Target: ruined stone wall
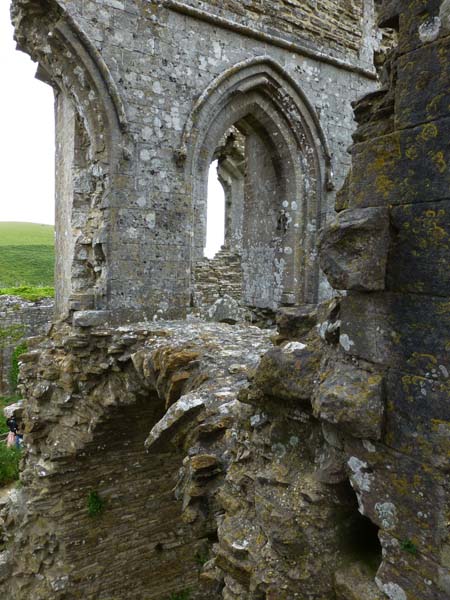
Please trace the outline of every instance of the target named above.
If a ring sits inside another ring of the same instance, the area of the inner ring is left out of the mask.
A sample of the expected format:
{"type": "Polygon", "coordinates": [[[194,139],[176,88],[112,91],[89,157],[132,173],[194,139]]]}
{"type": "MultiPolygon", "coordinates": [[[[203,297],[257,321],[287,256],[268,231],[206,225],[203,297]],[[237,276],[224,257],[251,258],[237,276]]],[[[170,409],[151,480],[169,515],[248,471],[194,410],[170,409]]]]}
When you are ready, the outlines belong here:
{"type": "MultiPolygon", "coordinates": [[[[384,2],[381,22],[400,31],[398,47],[386,62],[380,89],[357,102],[351,173],[335,203],[337,213],[320,237],[321,264],[334,288],[345,293],[321,307],[284,308],[278,315],[278,334],[246,326],[210,325],[197,320],[95,328],[84,314],[72,325],[58,325],[47,340],[23,356],[26,446],[20,485],[1,513],[0,591],[11,600],[105,599],[127,597],[131,583],[135,596],[160,600],[175,592],[199,600],[447,600],[449,593],[449,397],[448,182],[448,66],[450,29],[448,0],[384,2]],[[92,498],[97,498],[97,515],[92,515],[92,498]]],[[[160,279],[142,277],[150,251],[144,236],[147,226],[158,239],[164,213],[162,195],[172,194],[164,206],[178,212],[178,226],[194,213],[180,165],[191,160],[182,151],[171,161],[193,90],[204,90],[199,81],[262,51],[254,37],[237,46],[235,34],[219,35],[217,22],[155,4],[117,3],[101,15],[113,30],[106,44],[94,19],[94,3],[70,5],[97,45],[105,44],[105,55],[115,76],[123,71],[132,134],[139,140],[140,161],[124,167],[123,177],[142,178],[142,202],[133,209],[113,206],[126,187],[120,187],[102,217],[117,215],[112,236],[100,244],[117,256],[117,285],[129,284],[125,303],[155,283],[167,295],[184,289],[167,265],[170,242],[160,244],[160,279]],[[136,40],[130,32],[145,14],[143,35],[155,54],[142,54],[132,71],[136,40]],[[152,213],[146,202],[160,192],[161,213],[152,213]],[[126,252],[130,275],[119,267],[126,252]],[[118,249],[125,233],[135,241],[118,249]],[[153,133],[162,143],[154,156],[153,133]],[[183,45],[187,32],[191,32],[189,49],[183,45]],[[125,59],[123,44],[133,47],[125,59]]],[[[354,72],[276,47],[273,55],[292,76],[303,71],[302,87],[314,101],[331,148],[338,149],[350,132],[349,90],[365,86],[354,72]],[[339,133],[337,107],[342,109],[343,129],[339,133]],[[307,81],[309,67],[318,75],[307,81]],[[324,80],[331,94],[324,98],[324,80]]],[[[245,80],[267,94],[280,72],[267,60],[250,64],[245,80]],[[261,63],[270,82],[262,81],[261,63]]],[[[234,91],[245,96],[244,83],[229,72],[223,77],[234,91]]],[[[178,240],[195,232],[191,226],[177,230],[178,240]]],[[[207,124],[207,115],[201,110],[191,113],[207,124]]],[[[187,140],[194,143],[198,131],[195,124],[187,140]]],[[[283,124],[275,116],[271,123],[282,132],[283,124]]],[[[223,88],[219,77],[211,94],[223,88]]],[[[243,100],[235,109],[249,108],[243,100]]]]}
{"type": "Polygon", "coordinates": [[[22,356],[25,398],[25,464],[21,475],[22,485],[11,498],[1,516],[0,555],[0,589],[6,598],[21,600],[77,599],[106,600],[133,597],[160,600],[190,590],[189,598],[207,600],[220,597],[221,583],[199,576],[210,555],[222,509],[206,497],[216,489],[227,460],[195,451],[195,435],[205,444],[214,445],[232,426],[237,393],[269,345],[269,333],[254,328],[238,329],[229,325],[177,322],[104,329],[77,329],[55,325],[52,336],[22,356]],[[188,468],[192,478],[185,487],[181,467],[188,468]]]}
{"type": "Polygon", "coordinates": [[[11,362],[13,352],[16,347],[24,343],[27,338],[46,334],[53,317],[54,304],[51,299],[42,300],[35,302],[24,301],[20,298],[11,296],[0,296],[0,395],[6,396],[12,393],[10,382],[11,362]]]}
{"type": "Polygon", "coordinates": [[[243,303],[242,288],[242,282],[243,276],[240,255],[231,252],[223,246],[213,259],[205,259],[197,263],[194,272],[193,299],[193,305],[194,309],[206,308],[210,306],[217,300],[225,295],[229,296],[241,304],[243,303]]]}
{"type": "MultiPolygon", "coordinates": [[[[303,45],[285,41],[280,11],[273,11],[273,2],[261,5],[271,35],[252,35],[258,28],[252,6],[247,7],[250,27],[242,29],[241,16],[225,22],[215,19],[216,7],[201,5],[202,13],[192,12],[187,3],[87,0],[82,3],[65,0],[15,0],[13,6],[18,44],[41,64],[40,75],[71,100],[86,140],[85,165],[74,170],[74,201],[80,208],[72,218],[73,251],[70,244],[64,260],[71,261],[71,294],[60,301],[71,310],[94,309],[117,321],[152,315],[183,316],[189,306],[193,236],[202,239],[203,208],[195,208],[197,172],[196,157],[190,155],[199,140],[198,122],[208,128],[214,120],[219,91],[224,87],[228,102],[235,77],[248,81],[248,75],[254,73],[250,90],[242,95],[241,110],[247,112],[256,94],[280,105],[279,125],[293,109],[285,90],[278,92],[283,81],[294,81],[288,95],[302,97],[303,116],[290,117],[305,133],[308,143],[297,155],[298,169],[303,151],[315,170],[307,178],[315,195],[307,209],[309,195],[301,191],[293,221],[302,222],[301,237],[307,238],[308,251],[299,258],[299,289],[310,271],[316,273],[318,265],[312,250],[319,221],[332,209],[331,186],[339,186],[350,163],[346,152],[354,126],[349,102],[374,86],[373,72],[364,57],[354,52],[361,38],[361,45],[372,49],[374,41],[371,10],[361,22],[365,1],[344,3],[340,29],[326,27],[342,40],[345,33],[351,53],[343,60],[332,55],[337,42],[326,36],[321,22],[316,26],[323,34],[320,43],[303,45]]],[[[311,276],[310,296],[317,292],[317,275],[311,276]]],[[[309,10],[311,30],[305,37],[312,38],[312,7],[303,7],[309,10]]],[[[336,6],[330,2],[330,19],[334,18],[336,6]]],[[[286,10],[297,13],[297,6],[284,5],[286,10]]]]}

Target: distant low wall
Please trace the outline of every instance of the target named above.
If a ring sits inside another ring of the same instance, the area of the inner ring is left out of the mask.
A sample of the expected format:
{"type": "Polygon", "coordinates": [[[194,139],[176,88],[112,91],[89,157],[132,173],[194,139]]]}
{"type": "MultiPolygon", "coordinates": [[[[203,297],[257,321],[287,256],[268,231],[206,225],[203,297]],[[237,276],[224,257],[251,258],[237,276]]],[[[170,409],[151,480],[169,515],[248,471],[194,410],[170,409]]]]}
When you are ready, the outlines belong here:
{"type": "Polygon", "coordinates": [[[33,302],[27,301],[15,296],[0,296],[0,396],[7,396],[12,392],[10,382],[11,359],[14,349],[29,337],[39,335],[44,333],[53,316],[54,304],[53,299],[45,299],[33,302]]]}

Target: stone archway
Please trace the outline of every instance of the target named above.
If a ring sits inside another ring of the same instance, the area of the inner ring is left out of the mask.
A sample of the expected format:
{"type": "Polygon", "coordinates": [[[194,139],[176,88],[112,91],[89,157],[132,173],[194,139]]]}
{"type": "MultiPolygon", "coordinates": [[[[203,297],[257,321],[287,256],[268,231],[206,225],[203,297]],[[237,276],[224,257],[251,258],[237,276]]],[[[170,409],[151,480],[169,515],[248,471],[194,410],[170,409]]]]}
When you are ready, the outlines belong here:
{"type": "Polygon", "coordinates": [[[31,1],[19,0],[13,4],[12,17],[19,49],[25,52],[39,64],[37,77],[53,87],[55,94],[56,132],[56,272],[56,317],[66,317],[71,310],[106,308],[107,300],[107,253],[108,238],[104,224],[105,220],[104,198],[110,194],[119,162],[123,159],[128,143],[128,124],[121,98],[106,64],[95,47],[57,0],[31,1]]]}
{"type": "Polygon", "coordinates": [[[234,126],[246,137],[246,176],[242,231],[243,304],[275,310],[280,305],[317,302],[318,268],[316,253],[316,239],[329,165],[329,157],[316,115],[299,88],[275,61],[265,56],[243,62],[231,68],[211,83],[196,103],[184,131],[182,146],[178,152],[178,158],[186,162],[185,166],[188,186],[192,191],[193,221],[192,267],[202,256],[206,230],[207,173],[218,146],[224,135],[234,126]]]}

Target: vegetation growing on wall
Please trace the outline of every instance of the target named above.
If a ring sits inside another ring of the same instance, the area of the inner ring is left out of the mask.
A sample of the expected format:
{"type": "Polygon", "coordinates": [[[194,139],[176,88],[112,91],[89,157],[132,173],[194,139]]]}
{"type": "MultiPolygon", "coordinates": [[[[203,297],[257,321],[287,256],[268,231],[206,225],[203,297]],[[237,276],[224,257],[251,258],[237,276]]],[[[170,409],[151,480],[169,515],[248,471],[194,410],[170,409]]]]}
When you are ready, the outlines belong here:
{"type": "Polygon", "coordinates": [[[88,498],[87,504],[88,512],[89,516],[94,517],[98,516],[104,512],[105,506],[105,499],[101,498],[98,492],[94,490],[89,493],[88,498]]]}
{"type": "Polygon", "coordinates": [[[21,450],[15,447],[9,448],[4,443],[0,443],[0,486],[10,483],[18,479],[19,475],[19,465],[21,454],[21,450]]]}
{"type": "Polygon", "coordinates": [[[4,288],[0,288],[0,296],[5,295],[10,295],[19,297],[25,300],[34,302],[46,298],[50,298],[54,297],[54,288],[47,286],[18,286],[20,287],[4,288]]]}
{"type": "Polygon", "coordinates": [[[24,336],[25,330],[24,325],[17,324],[1,328],[0,329],[0,349],[2,349],[12,345],[20,340],[24,336]]]}

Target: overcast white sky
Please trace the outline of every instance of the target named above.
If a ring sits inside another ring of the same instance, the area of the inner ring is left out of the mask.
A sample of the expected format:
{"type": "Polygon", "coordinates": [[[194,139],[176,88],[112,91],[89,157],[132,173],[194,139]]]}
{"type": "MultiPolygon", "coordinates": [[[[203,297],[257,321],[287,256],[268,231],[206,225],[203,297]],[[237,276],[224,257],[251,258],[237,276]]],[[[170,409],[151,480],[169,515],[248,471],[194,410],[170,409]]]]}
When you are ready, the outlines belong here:
{"type": "MultiPolygon", "coordinates": [[[[16,50],[9,14],[9,0],[0,0],[0,74],[2,85],[0,96],[0,112],[2,119],[0,142],[1,176],[0,199],[0,221],[18,221],[54,224],[54,129],[53,92],[51,87],[35,79],[36,66],[26,54],[16,50]]],[[[207,256],[212,257],[223,242],[222,234],[224,225],[223,189],[213,174],[210,181],[208,220],[214,227],[208,238],[206,252],[207,256]]]]}
{"type": "Polygon", "coordinates": [[[0,141],[1,175],[0,200],[0,221],[23,221],[54,224],[54,134],[53,93],[51,88],[33,78],[37,67],[26,54],[16,51],[9,14],[9,0],[0,0],[0,75],[1,79],[0,110],[2,121],[0,141]]]}

